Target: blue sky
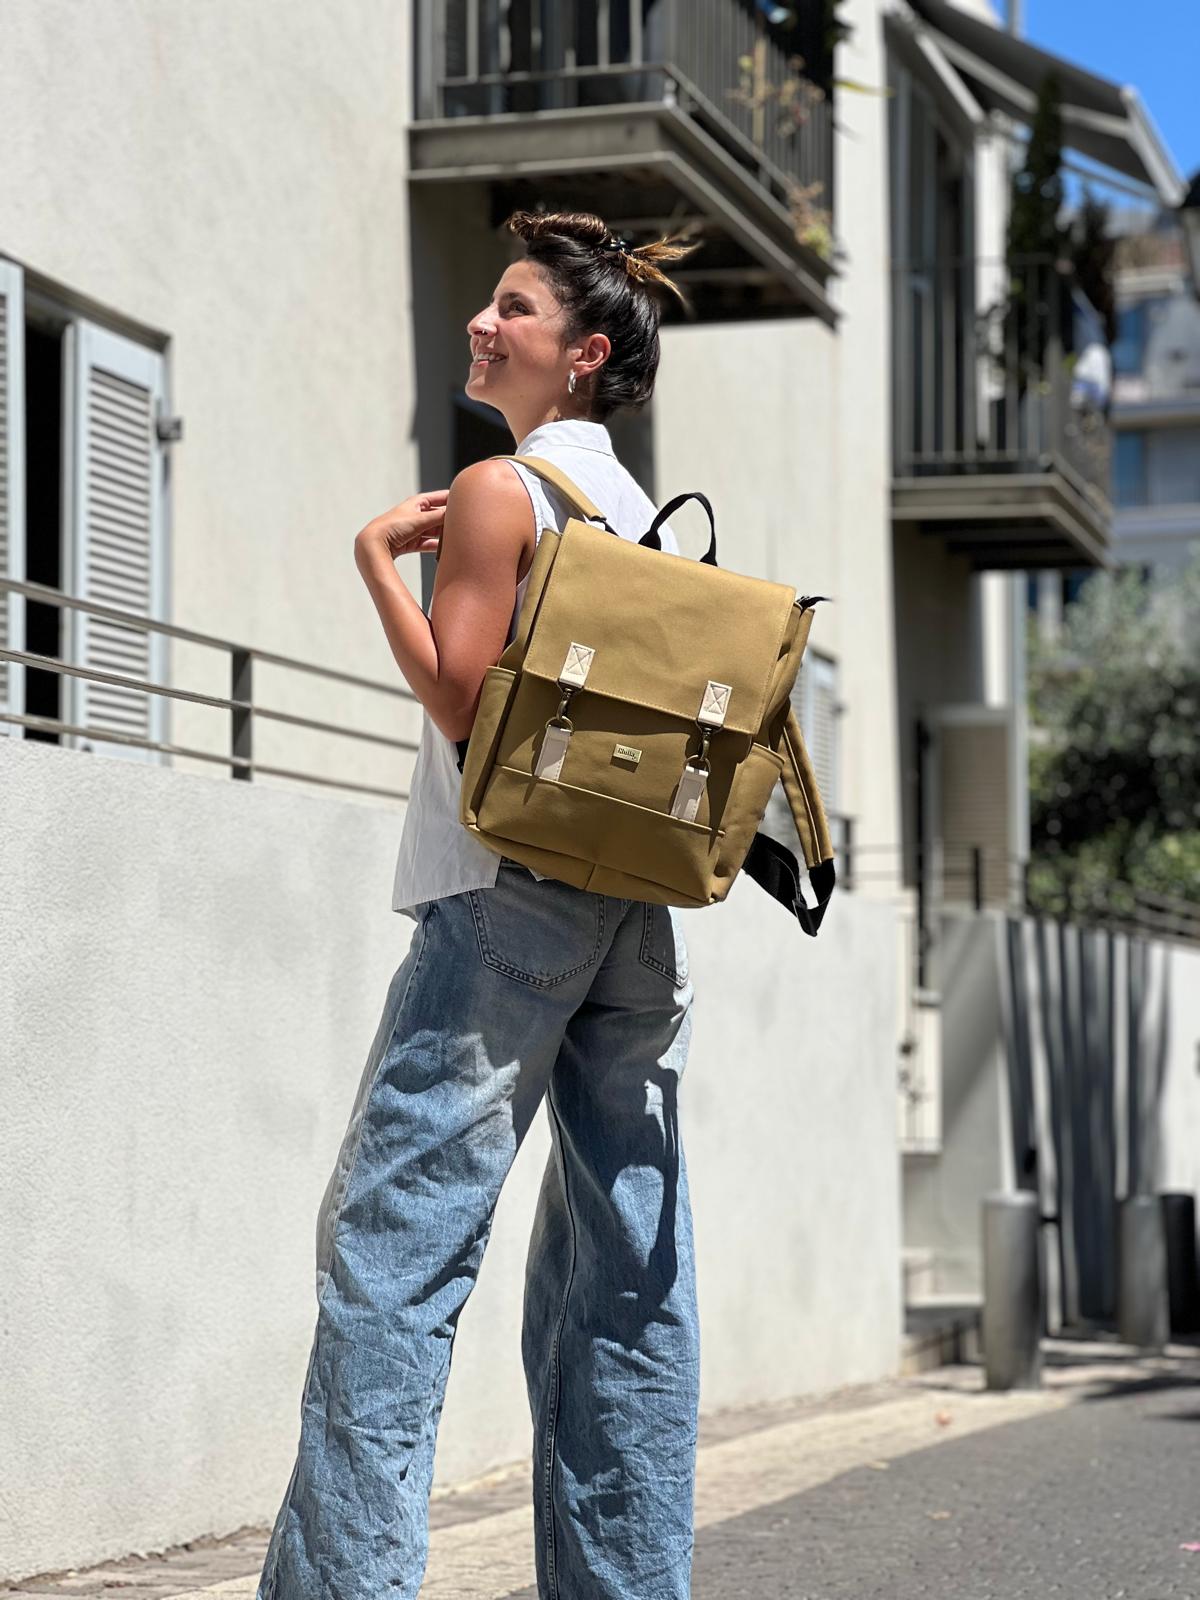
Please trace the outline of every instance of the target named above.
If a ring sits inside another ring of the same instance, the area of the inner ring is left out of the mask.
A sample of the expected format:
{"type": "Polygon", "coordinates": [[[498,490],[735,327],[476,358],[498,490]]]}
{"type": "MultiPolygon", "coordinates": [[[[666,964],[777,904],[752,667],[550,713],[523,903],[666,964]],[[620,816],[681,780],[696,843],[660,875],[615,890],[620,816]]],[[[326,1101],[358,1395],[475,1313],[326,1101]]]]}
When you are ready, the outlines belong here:
{"type": "Polygon", "coordinates": [[[1132,85],[1138,90],[1182,172],[1190,176],[1200,165],[1200,0],[1068,0],[1025,0],[1023,33],[1030,42],[1068,58],[1099,75],[1132,85]]]}

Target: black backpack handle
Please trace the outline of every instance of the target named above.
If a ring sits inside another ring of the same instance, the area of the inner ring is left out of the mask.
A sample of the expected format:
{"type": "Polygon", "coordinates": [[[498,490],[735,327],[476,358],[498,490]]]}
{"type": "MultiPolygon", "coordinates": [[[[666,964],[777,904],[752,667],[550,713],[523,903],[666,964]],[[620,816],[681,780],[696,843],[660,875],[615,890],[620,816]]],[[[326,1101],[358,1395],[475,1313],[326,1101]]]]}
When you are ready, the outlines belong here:
{"type": "Polygon", "coordinates": [[[700,559],[708,564],[717,565],[715,518],[711,505],[706,496],[698,490],[681,494],[674,498],[658,512],[646,533],[641,536],[638,544],[661,551],[661,540],[658,530],[664,521],[690,499],[697,499],[705,509],[710,525],[710,540],[708,548],[700,559]]]}

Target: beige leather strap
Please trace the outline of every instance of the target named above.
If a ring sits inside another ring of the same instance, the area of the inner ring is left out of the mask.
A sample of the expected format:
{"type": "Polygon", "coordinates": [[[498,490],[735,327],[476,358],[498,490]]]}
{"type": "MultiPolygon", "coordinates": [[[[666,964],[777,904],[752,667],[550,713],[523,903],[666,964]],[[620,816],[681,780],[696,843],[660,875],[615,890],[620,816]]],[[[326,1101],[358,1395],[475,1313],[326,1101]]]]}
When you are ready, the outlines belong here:
{"type": "Polygon", "coordinates": [[[782,746],[784,761],[782,776],[785,791],[802,846],[806,865],[810,870],[833,857],[832,841],[823,805],[817,787],[814,773],[794,707],[789,707],[782,746]]]}
{"type": "Polygon", "coordinates": [[[589,519],[605,521],[603,514],[599,509],[573,482],[561,469],[544,459],[529,455],[501,454],[490,459],[515,461],[529,468],[538,476],[551,483],[573,507],[589,519]]]}
{"type": "MultiPolygon", "coordinates": [[[[533,456],[509,454],[498,454],[489,459],[516,461],[530,468],[535,474],[551,483],[573,507],[590,520],[597,520],[608,526],[602,512],[573,482],[562,470],[544,459],[533,456]]],[[[442,536],[439,536],[434,560],[440,560],[442,536]]]]}

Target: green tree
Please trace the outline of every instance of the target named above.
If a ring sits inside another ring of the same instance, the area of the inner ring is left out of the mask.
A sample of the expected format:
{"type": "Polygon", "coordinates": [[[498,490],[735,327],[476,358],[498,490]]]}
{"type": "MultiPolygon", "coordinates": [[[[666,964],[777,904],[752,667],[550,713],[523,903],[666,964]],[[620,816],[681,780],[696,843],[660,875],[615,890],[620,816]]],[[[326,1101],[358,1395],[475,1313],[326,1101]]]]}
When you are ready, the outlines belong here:
{"type": "Polygon", "coordinates": [[[1143,582],[1138,573],[1094,574],[1067,612],[1060,637],[1048,642],[1031,626],[1030,659],[1032,898],[1037,908],[1054,913],[1071,907],[1120,906],[1131,888],[1200,901],[1200,549],[1184,574],[1143,582]]]}
{"type": "Polygon", "coordinates": [[[1076,282],[1100,316],[1106,341],[1111,345],[1116,338],[1117,322],[1114,277],[1115,240],[1109,233],[1110,214],[1108,205],[1085,190],[1083,201],[1073,227],[1070,247],[1076,282]]]}
{"type": "Polygon", "coordinates": [[[1031,257],[1057,257],[1062,253],[1066,235],[1059,221],[1064,201],[1062,172],[1063,136],[1060,84],[1053,71],[1041,81],[1023,164],[1013,177],[1007,236],[1007,255],[1010,268],[1018,272],[1022,262],[1031,257]]]}
{"type": "Polygon", "coordinates": [[[1002,364],[1012,365],[1015,356],[1016,376],[1023,389],[1036,386],[1043,378],[1047,348],[1052,331],[1057,328],[1064,350],[1070,347],[1070,284],[1064,273],[1070,271],[1069,231],[1059,221],[1064,202],[1061,91],[1057,75],[1051,71],[1041,81],[1022,166],[1013,174],[1007,230],[1006,257],[1009,280],[1002,364]]]}

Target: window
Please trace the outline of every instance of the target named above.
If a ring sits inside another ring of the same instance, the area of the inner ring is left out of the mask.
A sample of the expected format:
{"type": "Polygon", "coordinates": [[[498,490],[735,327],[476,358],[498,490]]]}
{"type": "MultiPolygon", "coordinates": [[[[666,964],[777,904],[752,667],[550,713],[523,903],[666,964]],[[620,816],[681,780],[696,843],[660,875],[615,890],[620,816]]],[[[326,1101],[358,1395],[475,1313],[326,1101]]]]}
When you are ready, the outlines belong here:
{"type": "MultiPolygon", "coordinates": [[[[162,352],[81,317],[43,293],[26,295],[20,265],[0,258],[0,574],[49,587],[117,609],[165,620],[167,606],[163,448],[157,426],[165,401],[165,359],[162,352]]],[[[0,663],[0,709],[9,717],[42,717],[70,724],[79,731],[63,734],[0,718],[0,732],[139,760],[162,760],[161,753],[102,737],[106,732],[162,742],[166,738],[166,700],[127,685],[92,682],[43,669],[0,663]]],[[[0,596],[1,643],[119,675],[161,682],[166,676],[166,639],[108,618],[94,617],[6,592],[0,596]]]]}
{"type": "Polygon", "coordinates": [[[1121,431],[1116,434],[1113,458],[1113,483],[1115,504],[1119,507],[1141,506],[1147,504],[1145,433],[1137,431],[1121,431]]]}
{"type": "Polygon", "coordinates": [[[1118,308],[1117,337],[1112,350],[1114,371],[1117,376],[1143,376],[1146,372],[1148,350],[1155,333],[1170,315],[1173,303],[1171,297],[1159,295],[1133,301],[1118,308]]]}
{"type": "Polygon", "coordinates": [[[1141,373],[1145,354],[1147,301],[1137,301],[1118,309],[1117,337],[1112,349],[1114,373],[1121,376],[1137,375],[1141,373]]]}

